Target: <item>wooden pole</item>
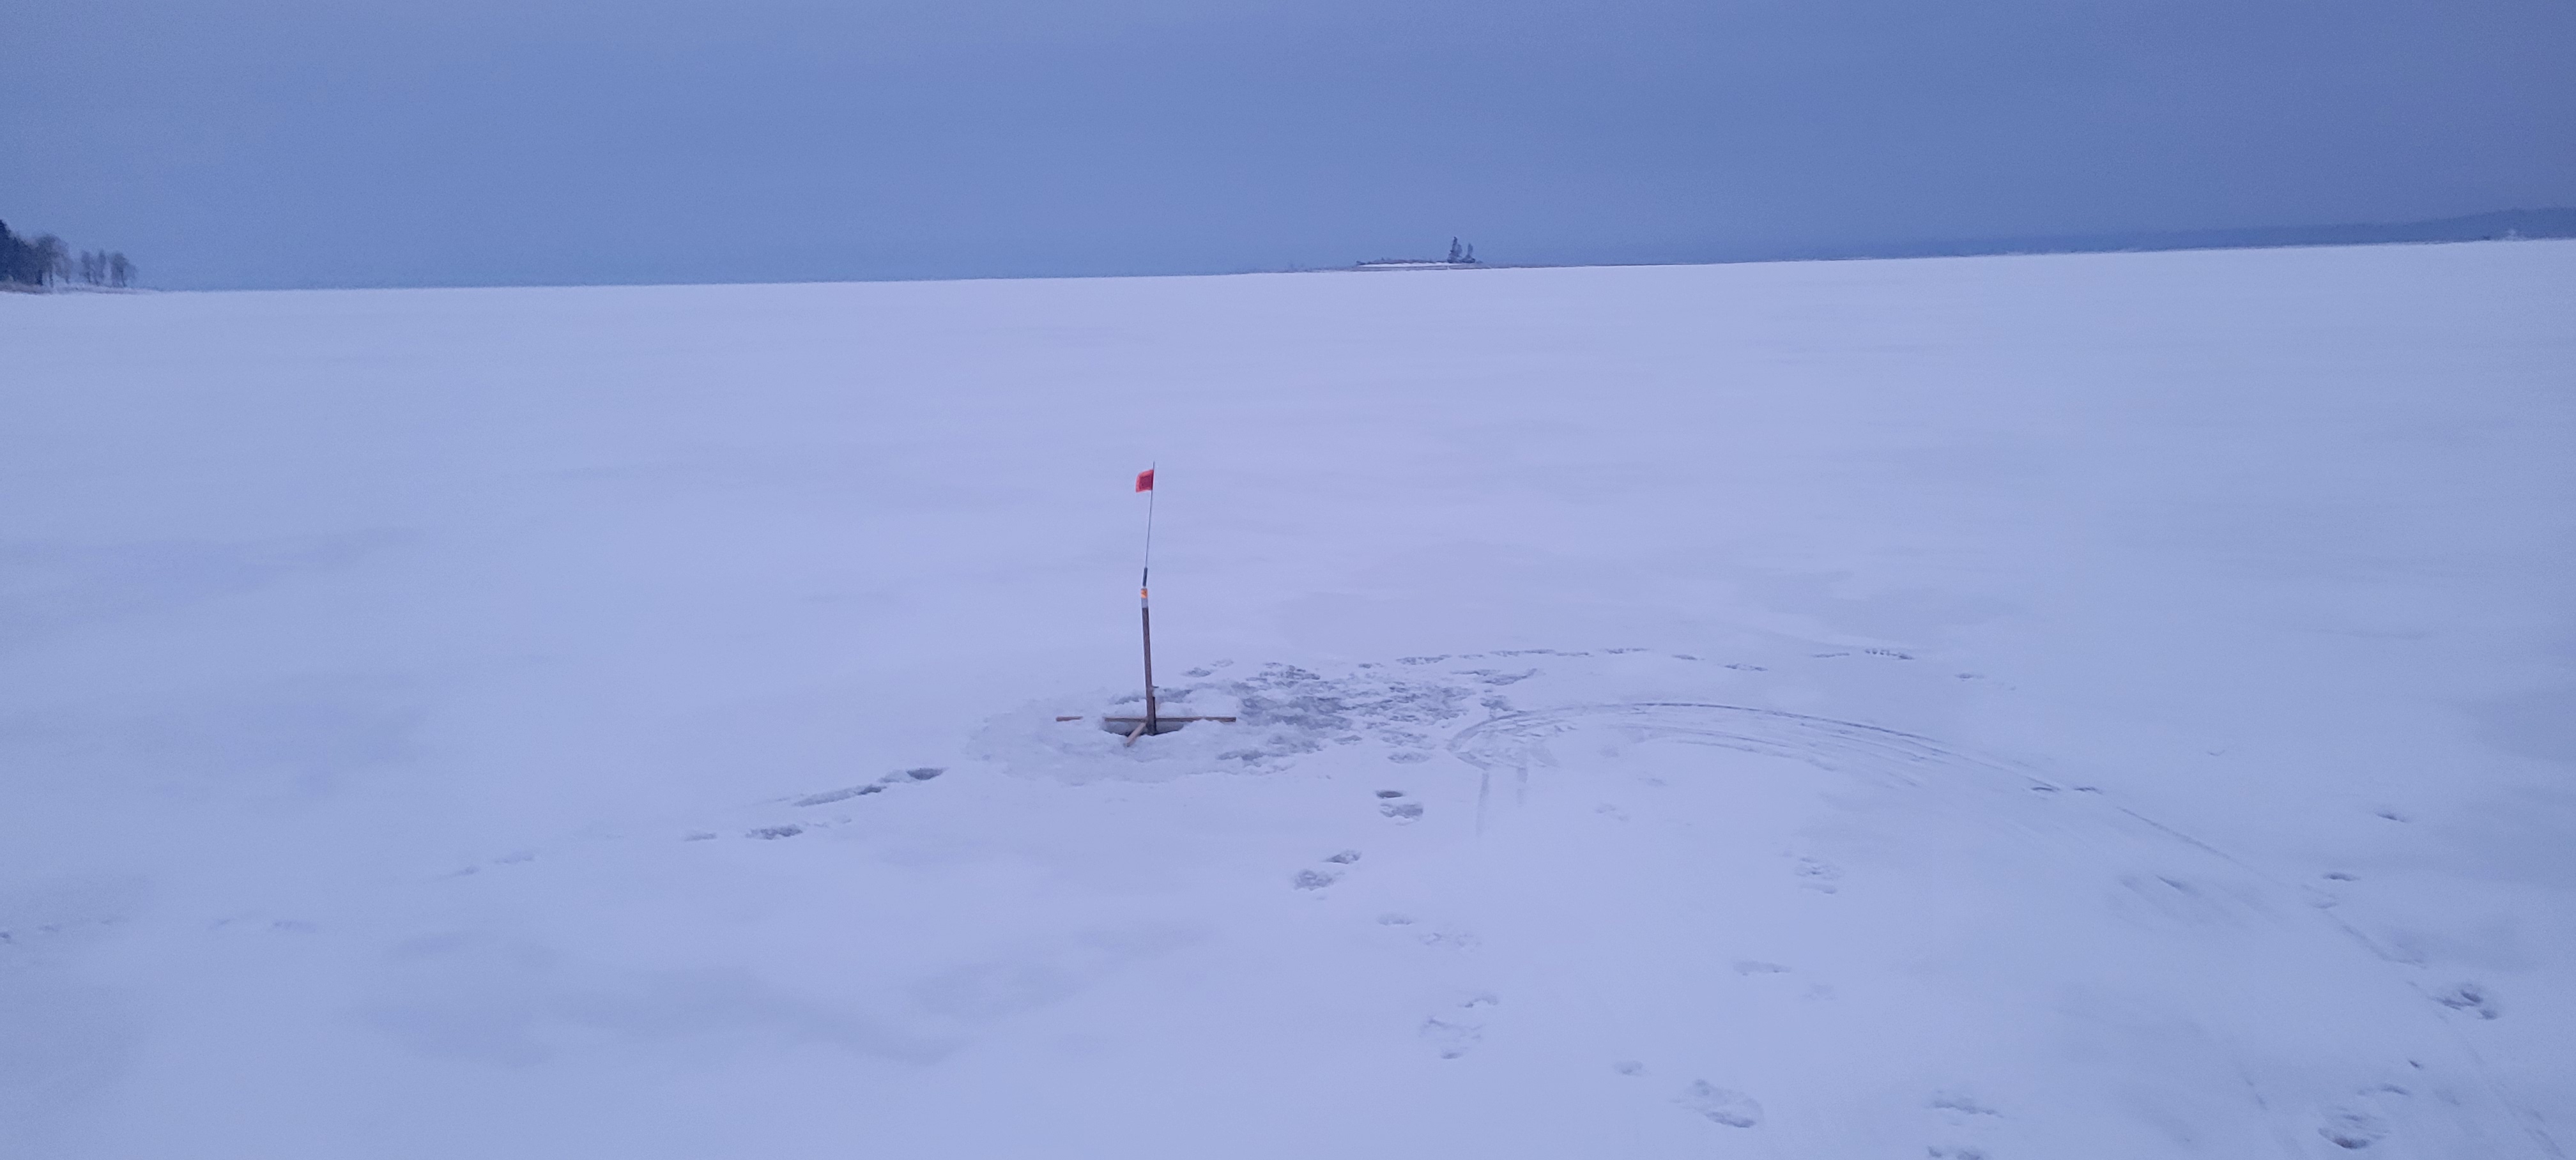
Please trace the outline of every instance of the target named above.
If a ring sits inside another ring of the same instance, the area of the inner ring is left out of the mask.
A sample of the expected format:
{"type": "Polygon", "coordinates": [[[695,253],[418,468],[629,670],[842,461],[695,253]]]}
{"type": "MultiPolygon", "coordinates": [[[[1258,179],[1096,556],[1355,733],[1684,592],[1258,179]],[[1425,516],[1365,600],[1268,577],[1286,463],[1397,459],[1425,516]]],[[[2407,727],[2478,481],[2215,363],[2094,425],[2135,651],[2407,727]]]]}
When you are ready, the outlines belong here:
{"type": "Polygon", "coordinates": [[[1150,627],[1150,560],[1154,510],[1157,497],[1153,489],[1154,465],[1149,465],[1149,469],[1139,477],[1140,486],[1148,495],[1148,508],[1143,565],[1140,571],[1140,619],[1142,634],[1146,703],[1145,718],[1138,735],[1156,735],[1159,715],[1152,668],[1150,627]]]}
{"type": "Polygon", "coordinates": [[[1140,587],[1140,611],[1143,645],[1146,709],[1144,731],[1146,735],[1155,735],[1158,720],[1158,710],[1152,666],[1150,628],[1150,608],[1146,589],[1140,587]]]}

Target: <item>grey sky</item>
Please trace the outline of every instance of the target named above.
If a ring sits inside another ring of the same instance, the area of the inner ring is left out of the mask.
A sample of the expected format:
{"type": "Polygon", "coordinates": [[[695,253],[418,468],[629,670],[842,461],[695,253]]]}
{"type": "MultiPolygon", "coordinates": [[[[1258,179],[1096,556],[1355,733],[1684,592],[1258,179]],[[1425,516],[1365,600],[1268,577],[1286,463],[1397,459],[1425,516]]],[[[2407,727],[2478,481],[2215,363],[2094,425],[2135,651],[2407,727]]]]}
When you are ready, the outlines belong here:
{"type": "Polygon", "coordinates": [[[2559,0],[2452,2],[1661,2],[1134,0],[1085,7],[1014,0],[639,2],[592,0],[25,0],[0,10],[0,220],[133,253],[154,284],[173,287],[743,280],[1220,271],[1436,252],[1456,233],[1503,262],[1684,260],[1942,238],[2418,218],[2576,202],[2576,5],[2559,0]]]}

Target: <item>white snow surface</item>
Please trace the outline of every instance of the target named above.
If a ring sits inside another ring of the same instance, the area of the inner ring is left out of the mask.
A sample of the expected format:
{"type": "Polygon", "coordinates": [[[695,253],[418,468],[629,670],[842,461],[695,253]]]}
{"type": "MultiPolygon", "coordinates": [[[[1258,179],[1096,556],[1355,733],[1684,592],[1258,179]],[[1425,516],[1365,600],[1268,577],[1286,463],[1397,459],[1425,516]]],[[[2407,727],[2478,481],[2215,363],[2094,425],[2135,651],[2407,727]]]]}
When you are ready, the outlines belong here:
{"type": "Polygon", "coordinates": [[[9,297],[0,314],[0,1156],[36,1158],[883,1157],[2566,1157],[2576,1141],[2576,242],[1653,268],[952,283],[9,297]],[[1138,687],[1134,588],[1148,463],[1162,484],[1153,579],[1166,707],[1240,715],[1133,745],[1065,715],[1131,710],[1138,687]]]}

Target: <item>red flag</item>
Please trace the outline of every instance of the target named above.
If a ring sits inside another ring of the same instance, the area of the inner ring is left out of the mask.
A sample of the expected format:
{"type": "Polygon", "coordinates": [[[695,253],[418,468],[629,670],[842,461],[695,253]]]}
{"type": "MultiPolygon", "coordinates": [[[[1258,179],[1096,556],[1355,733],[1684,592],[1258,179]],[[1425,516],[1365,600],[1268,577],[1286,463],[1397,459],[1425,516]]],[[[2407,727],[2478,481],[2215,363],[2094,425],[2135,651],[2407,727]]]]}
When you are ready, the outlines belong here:
{"type": "Polygon", "coordinates": [[[1134,491],[1139,492],[1149,492],[1154,490],[1154,469],[1148,469],[1137,474],[1134,491]]]}

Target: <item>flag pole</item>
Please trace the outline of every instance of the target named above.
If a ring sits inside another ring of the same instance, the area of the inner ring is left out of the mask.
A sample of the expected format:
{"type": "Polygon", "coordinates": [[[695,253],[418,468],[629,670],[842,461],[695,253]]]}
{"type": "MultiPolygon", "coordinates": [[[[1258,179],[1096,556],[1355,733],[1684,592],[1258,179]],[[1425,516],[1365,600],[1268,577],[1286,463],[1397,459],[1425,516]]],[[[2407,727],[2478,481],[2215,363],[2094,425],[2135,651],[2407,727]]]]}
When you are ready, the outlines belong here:
{"type": "MultiPolygon", "coordinates": [[[[1146,706],[1143,717],[1104,716],[1101,721],[1114,732],[1126,730],[1126,743],[1132,745],[1138,737],[1159,734],[1162,721],[1152,667],[1150,599],[1150,566],[1155,504],[1154,470],[1150,467],[1136,477],[1135,491],[1148,494],[1148,512],[1145,531],[1143,565],[1140,570],[1139,599],[1145,682],[1146,706]]],[[[1238,718],[1230,715],[1185,715],[1171,718],[1176,728],[1195,722],[1234,723],[1238,718]]],[[[1058,722],[1080,720],[1080,716],[1057,716],[1058,722]]]]}
{"type": "Polygon", "coordinates": [[[1152,667],[1150,613],[1150,558],[1155,501],[1154,486],[1154,467],[1150,464],[1140,481],[1149,498],[1149,502],[1142,569],[1140,573],[1140,621],[1142,638],[1146,704],[1145,719],[1141,728],[1142,735],[1151,736],[1156,734],[1159,714],[1152,667]]]}

